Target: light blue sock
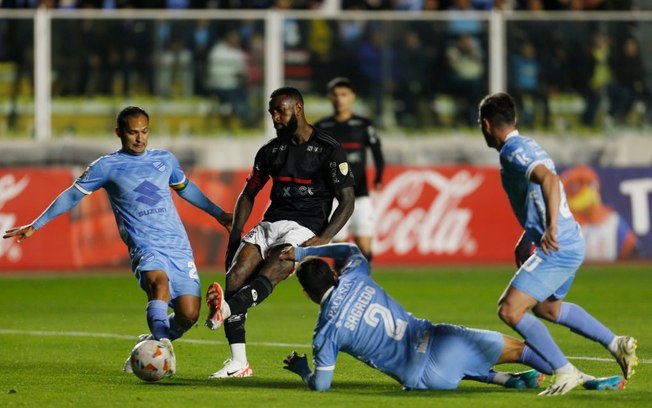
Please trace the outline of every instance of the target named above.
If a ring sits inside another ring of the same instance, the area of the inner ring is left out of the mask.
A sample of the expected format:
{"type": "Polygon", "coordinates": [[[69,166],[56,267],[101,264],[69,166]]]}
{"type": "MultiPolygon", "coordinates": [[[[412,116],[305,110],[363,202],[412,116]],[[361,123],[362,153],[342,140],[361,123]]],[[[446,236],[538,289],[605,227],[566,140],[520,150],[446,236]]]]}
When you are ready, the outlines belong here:
{"type": "Polygon", "coordinates": [[[535,351],[527,345],[525,345],[520,357],[519,361],[524,364],[535,369],[540,372],[547,375],[552,375],[553,371],[552,366],[535,351]]]}
{"type": "Polygon", "coordinates": [[[173,314],[172,312],[168,317],[169,325],[169,340],[173,341],[174,340],[180,338],[184,334],[186,330],[176,321],[174,312],[173,314]]]}
{"type": "Polygon", "coordinates": [[[152,300],[147,303],[146,313],[148,325],[153,336],[156,340],[160,340],[162,338],[169,338],[169,332],[170,328],[167,314],[168,306],[166,302],[159,300],[152,300]]]}
{"type": "Polygon", "coordinates": [[[560,310],[556,323],[567,327],[572,331],[585,337],[602,344],[606,349],[615,336],[613,332],[592,316],[580,306],[572,303],[562,302],[560,310]]]}
{"type": "Polygon", "coordinates": [[[534,316],[526,312],[521,320],[513,327],[524,339],[527,345],[533,349],[547,361],[548,360],[554,371],[568,364],[569,362],[560,349],[554,341],[545,325],[534,316]]]}

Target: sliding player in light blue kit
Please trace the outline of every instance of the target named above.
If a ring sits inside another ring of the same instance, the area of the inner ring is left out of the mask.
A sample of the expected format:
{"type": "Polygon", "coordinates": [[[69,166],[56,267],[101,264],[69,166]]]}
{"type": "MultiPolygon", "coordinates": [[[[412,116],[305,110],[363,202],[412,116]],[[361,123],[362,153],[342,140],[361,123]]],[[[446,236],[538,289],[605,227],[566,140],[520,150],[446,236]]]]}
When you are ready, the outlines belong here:
{"type": "Polygon", "coordinates": [[[552,159],[534,140],[520,135],[516,128],[516,115],[514,99],[506,93],[495,93],[484,98],[479,105],[479,124],[487,145],[499,152],[502,184],[516,216],[524,231],[516,247],[516,263],[520,268],[499,300],[499,317],[521,335],[526,343],[524,354],[537,353],[551,364],[555,375],[555,382],[539,395],[562,395],[586,381],[590,376],[585,375],[569,362],[555,342],[545,326],[537,317],[568,327],[574,332],[603,345],[616,358],[626,380],[631,377],[638,362],[636,355],[636,339],[628,336],[618,336],[578,305],[563,301],[571,286],[576,272],[584,260],[586,245],[580,229],[568,207],[564,190],[555,169],[552,159]],[[532,253],[531,248],[534,243],[536,250],[532,253]]]}
{"type": "MultiPolygon", "coordinates": [[[[92,163],[72,185],[55,199],[49,207],[31,224],[7,230],[3,238],[18,237],[19,242],[29,237],[51,220],[76,206],[82,198],[101,188],[106,190],[114,213],[119,233],[128,248],[134,274],[148,298],[146,317],[152,335],[140,335],[139,341],[152,338],[162,341],[172,351],[171,341],[180,337],[195,324],[199,316],[201,295],[200,281],[187,235],[173,202],[170,189],[174,190],[184,199],[214,217],[222,225],[229,230],[233,216],[213,203],[186,177],[174,155],[166,150],[147,149],[149,130],[149,116],[143,109],[136,107],[127,107],[118,114],[115,132],[122,144],[121,150],[101,157],[92,163]],[[168,316],[168,304],[175,311],[168,316]]],[[[130,371],[131,367],[127,360],[124,371],[130,371]]]]}
{"type": "MultiPolygon", "coordinates": [[[[321,306],[313,338],[314,374],[309,368],[306,357],[292,353],[284,359],[285,368],[297,374],[314,390],[326,390],[330,388],[337,356],[340,350],[396,379],[407,389],[455,389],[463,379],[502,385],[507,388],[537,388],[544,377],[539,372],[551,372],[551,366],[535,353],[523,356],[524,343],[520,340],[494,331],[473,329],[449,324],[433,324],[427,320],[417,319],[392,298],[370,276],[369,263],[357,246],[350,244],[330,244],[316,247],[289,247],[282,252],[281,259],[301,261],[296,268],[296,275],[308,297],[321,306]],[[521,363],[536,368],[520,373],[493,372],[492,366],[504,363],[521,363]],[[340,276],[323,260],[316,257],[330,257],[345,265],[340,276]]],[[[622,377],[608,377],[590,380],[584,385],[588,389],[604,389],[623,382],[622,377]]]]}

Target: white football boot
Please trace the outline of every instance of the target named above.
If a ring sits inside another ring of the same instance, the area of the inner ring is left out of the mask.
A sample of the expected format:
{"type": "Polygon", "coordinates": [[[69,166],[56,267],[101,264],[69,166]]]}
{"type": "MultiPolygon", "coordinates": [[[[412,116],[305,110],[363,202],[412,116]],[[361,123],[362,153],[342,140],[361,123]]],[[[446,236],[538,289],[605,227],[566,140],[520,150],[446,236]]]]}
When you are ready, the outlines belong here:
{"type": "Polygon", "coordinates": [[[213,379],[216,378],[238,378],[249,377],[253,376],[253,371],[251,366],[248,362],[244,364],[237,361],[231,359],[227,359],[224,363],[224,367],[218,371],[210,375],[209,378],[213,379]]]}

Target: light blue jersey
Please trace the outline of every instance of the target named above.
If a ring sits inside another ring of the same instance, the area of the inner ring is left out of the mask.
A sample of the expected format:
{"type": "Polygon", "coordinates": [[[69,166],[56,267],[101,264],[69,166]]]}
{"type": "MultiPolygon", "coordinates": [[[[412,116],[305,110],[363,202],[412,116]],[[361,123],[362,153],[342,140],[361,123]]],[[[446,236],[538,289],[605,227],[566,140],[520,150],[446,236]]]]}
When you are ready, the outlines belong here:
{"type": "Polygon", "coordinates": [[[409,386],[415,385],[423,372],[428,356],[428,332],[432,323],[414,317],[408,313],[377,284],[369,276],[369,264],[360,253],[349,258],[347,266],[343,270],[337,286],[322,305],[313,341],[313,357],[316,371],[333,369],[337,355],[340,350],[389,375],[404,385],[409,386]]]}
{"type": "Polygon", "coordinates": [[[170,187],[177,188],[185,186],[187,180],[176,158],[172,153],[162,150],[147,150],[142,155],[134,155],[120,151],[101,157],[91,164],[75,182],[73,186],[86,195],[103,187],[107,192],[121,238],[127,244],[134,274],[139,281],[141,287],[145,289],[146,281],[141,272],[156,270],[165,271],[168,276],[171,300],[183,295],[200,296],[200,282],[187,234],[172,200],[170,187]]]}
{"type": "Polygon", "coordinates": [[[338,259],[347,258],[339,255],[348,249],[350,255],[339,279],[337,286],[325,294],[313,338],[313,360],[316,374],[307,380],[313,389],[329,389],[338,352],[342,351],[387,374],[407,388],[414,389],[454,389],[464,377],[485,375],[496,362],[504,346],[502,335],[498,333],[443,324],[433,325],[430,321],[416,318],[385,292],[370,276],[369,264],[356,246],[348,244],[332,244],[319,247],[295,248],[295,256],[299,259],[309,255],[326,256],[338,259]]]}
{"type": "MultiPolygon", "coordinates": [[[[530,176],[535,167],[542,163],[551,171],[556,173],[555,165],[550,157],[543,148],[532,139],[520,135],[515,132],[508,136],[500,151],[501,178],[503,187],[509,199],[512,208],[519,222],[524,229],[528,238],[538,247],[546,227],[546,209],[541,186],[531,181],[530,176]]],[[[558,240],[560,245],[573,244],[583,239],[581,235],[579,226],[573,217],[568,205],[564,189],[560,182],[561,197],[558,220],[558,240]]]]}
{"type": "Polygon", "coordinates": [[[75,181],[74,186],[86,195],[101,188],[106,190],[113,210],[121,238],[127,245],[131,253],[135,250],[144,248],[171,249],[179,251],[191,251],[187,235],[172,200],[170,187],[180,186],[186,182],[186,178],[175,156],[167,150],[148,150],[139,156],[120,151],[101,157],[91,164],[81,176],[75,181]]]}
{"type": "Polygon", "coordinates": [[[506,139],[500,151],[501,175],[502,183],[518,221],[525,230],[526,236],[537,246],[537,250],[521,267],[512,280],[510,284],[541,302],[549,298],[562,299],[566,296],[572,284],[576,272],[585,257],[585,243],[580,228],[569,209],[563,186],[560,181],[560,204],[557,229],[557,238],[560,250],[552,251],[547,255],[540,249],[541,238],[546,228],[546,208],[541,186],[530,180],[530,175],[536,166],[543,164],[551,171],[556,173],[554,163],[548,154],[532,139],[520,135],[515,130],[506,139]]]}

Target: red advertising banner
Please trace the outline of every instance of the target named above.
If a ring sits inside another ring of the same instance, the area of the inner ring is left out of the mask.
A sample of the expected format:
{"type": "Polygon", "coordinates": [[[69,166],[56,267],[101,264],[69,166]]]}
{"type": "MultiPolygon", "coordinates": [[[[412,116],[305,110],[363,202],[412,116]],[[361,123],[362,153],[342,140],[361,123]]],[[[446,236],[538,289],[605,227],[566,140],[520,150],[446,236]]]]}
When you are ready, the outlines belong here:
{"type": "MultiPolygon", "coordinates": [[[[72,184],[71,172],[69,168],[48,168],[46,169],[0,169],[0,231],[4,233],[9,228],[29,223],[40,214],[55,197],[72,184]]],[[[65,214],[52,221],[47,227],[47,233],[34,239],[29,239],[18,245],[13,238],[0,240],[0,271],[22,268],[42,269],[57,268],[69,268],[75,266],[71,249],[72,232],[70,226],[70,220],[71,214],[65,214]]]]}
{"type": "Polygon", "coordinates": [[[522,231],[511,211],[508,201],[502,189],[498,170],[494,168],[482,168],[470,166],[452,166],[448,167],[388,167],[385,179],[385,187],[373,196],[377,214],[377,226],[374,244],[374,262],[378,264],[403,264],[422,265],[444,263],[509,262],[513,261],[513,248],[522,231]]]}
{"type": "MultiPolygon", "coordinates": [[[[426,265],[444,263],[512,262],[514,245],[521,232],[502,190],[497,169],[468,166],[434,167],[389,166],[387,170],[384,189],[373,196],[377,214],[377,231],[374,243],[376,264],[426,265]]],[[[129,266],[127,250],[118,235],[114,218],[105,192],[101,190],[83,199],[76,208],[49,223],[32,238],[18,245],[14,240],[0,240],[0,271],[44,269],[79,269],[95,267],[129,266]]],[[[38,216],[59,193],[69,186],[81,170],[61,169],[0,169],[0,227],[3,231],[11,227],[28,223],[38,216]]],[[[223,268],[227,237],[226,231],[211,217],[177,196],[173,195],[191,242],[199,267],[223,268]]],[[[248,170],[223,172],[197,169],[186,173],[208,196],[225,209],[231,210],[244,185],[248,170]]],[[[261,219],[268,202],[271,181],[258,196],[245,232],[261,219]]]]}

